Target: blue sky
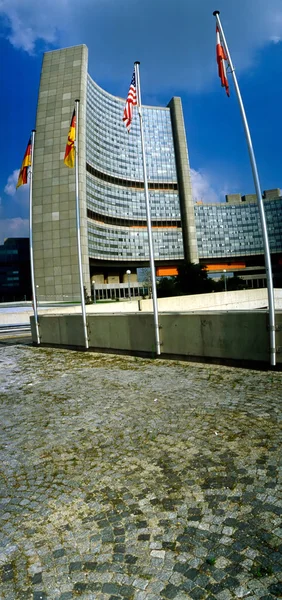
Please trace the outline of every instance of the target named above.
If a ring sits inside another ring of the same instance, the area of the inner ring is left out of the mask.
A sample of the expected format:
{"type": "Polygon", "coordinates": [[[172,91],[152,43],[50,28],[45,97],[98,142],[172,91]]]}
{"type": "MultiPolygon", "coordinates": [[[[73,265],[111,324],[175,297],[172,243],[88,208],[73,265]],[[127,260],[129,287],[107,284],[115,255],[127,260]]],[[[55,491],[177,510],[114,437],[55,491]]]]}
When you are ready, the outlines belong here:
{"type": "Polygon", "coordinates": [[[37,0],[0,0],[0,107],[2,136],[5,141],[5,149],[2,154],[0,178],[0,244],[5,237],[28,235],[28,186],[23,186],[15,193],[17,175],[31,130],[35,125],[37,99],[43,51],[84,43],[89,47],[89,71],[94,80],[109,92],[123,97],[127,95],[134,61],[139,59],[143,103],[166,105],[174,94],[182,98],[193,184],[194,198],[206,201],[223,201],[226,193],[252,193],[254,189],[242,124],[230,76],[231,98],[227,98],[218,78],[215,57],[215,23],[212,10],[219,9],[244,100],[256,154],[262,189],[282,187],[282,112],[281,108],[282,86],[281,68],[282,60],[282,0],[217,0],[176,0],[167,3],[162,0],[76,0],[45,0],[43,4],[37,0]]]}

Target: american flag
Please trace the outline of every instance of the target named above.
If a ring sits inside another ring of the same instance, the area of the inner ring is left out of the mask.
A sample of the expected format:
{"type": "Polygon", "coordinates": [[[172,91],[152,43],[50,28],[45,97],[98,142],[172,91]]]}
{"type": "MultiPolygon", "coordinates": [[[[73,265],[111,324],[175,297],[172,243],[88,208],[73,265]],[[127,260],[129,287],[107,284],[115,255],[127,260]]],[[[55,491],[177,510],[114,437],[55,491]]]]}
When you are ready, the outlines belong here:
{"type": "Polygon", "coordinates": [[[133,73],[129,90],[125,106],[123,120],[128,131],[129,133],[133,115],[133,106],[136,106],[137,104],[136,81],[135,83],[135,72],[133,72],[133,73]]]}

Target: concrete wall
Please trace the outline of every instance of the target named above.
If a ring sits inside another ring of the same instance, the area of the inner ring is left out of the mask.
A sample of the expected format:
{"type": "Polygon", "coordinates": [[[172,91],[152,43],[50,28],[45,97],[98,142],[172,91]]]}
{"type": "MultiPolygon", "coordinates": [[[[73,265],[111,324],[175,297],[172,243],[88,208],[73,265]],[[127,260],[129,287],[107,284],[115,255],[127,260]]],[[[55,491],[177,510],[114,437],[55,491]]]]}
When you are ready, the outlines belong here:
{"type": "MultiPolygon", "coordinates": [[[[269,364],[269,347],[268,316],[265,311],[242,312],[217,312],[185,314],[173,313],[165,313],[159,315],[161,348],[162,356],[195,357],[207,359],[216,359],[246,361],[260,361],[269,364]]],[[[132,352],[144,352],[151,355],[155,348],[154,328],[153,315],[148,313],[138,313],[121,315],[88,315],[89,346],[94,349],[117,350],[132,352]]],[[[39,317],[41,343],[84,347],[82,319],[79,315],[45,315],[39,317]]],[[[276,347],[282,349],[282,311],[276,314],[277,325],[281,327],[281,331],[277,331],[276,338],[276,347]]],[[[32,335],[35,342],[34,320],[32,317],[32,335]]],[[[282,363],[282,354],[277,353],[277,363],[282,363]]]]}
{"type": "MultiPolygon", "coordinates": [[[[192,295],[158,299],[158,305],[159,313],[166,312],[217,311],[252,310],[265,308],[268,304],[267,289],[255,289],[253,290],[245,290],[234,292],[225,292],[210,294],[192,295]]],[[[153,311],[152,300],[134,300],[130,301],[123,301],[117,302],[99,303],[85,306],[87,314],[112,314],[145,312],[149,313],[153,311]]],[[[32,307],[23,313],[15,311],[15,312],[2,313],[0,308],[0,324],[28,323],[30,318],[33,314],[32,307]]],[[[60,306],[48,308],[39,306],[39,314],[81,314],[81,305],[74,306],[60,306]]],[[[282,310],[282,289],[274,289],[275,301],[275,310],[282,310]]]]}
{"type": "MultiPolygon", "coordinates": [[[[222,292],[206,294],[201,294],[158,299],[159,312],[170,311],[182,311],[219,310],[253,310],[259,308],[264,308],[268,307],[268,297],[266,287],[259,289],[255,289],[226,292],[222,292]]],[[[282,289],[274,289],[275,309],[282,309],[282,289]]],[[[152,300],[141,300],[141,308],[142,312],[153,311],[152,300]]]]}
{"type": "MultiPolygon", "coordinates": [[[[84,346],[84,335],[82,323],[82,319],[80,315],[52,315],[54,316],[45,315],[39,317],[41,342],[45,344],[44,340],[48,340],[47,344],[56,345],[61,344],[69,346],[77,346],[79,347],[84,346]]],[[[36,338],[34,324],[34,316],[31,319],[32,336],[33,342],[36,338]]]]}
{"type": "Polygon", "coordinates": [[[162,351],[167,354],[189,356],[197,356],[207,358],[212,358],[240,360],[269,361],[269,334],[267,329],[268,315],[264,312],[245,312],[237,313],[218,312],[214,313],[177,315],[169,314],[161,315],[160,321],[162,326],[162,351]]]}
{"type": "MultiPolygon", "coordinates": [[[[267,289],[253,289],[228,292],[224,292],[183,296],[178,296],[158,299],[158,308],[159,312],[186,312],[195,311],[250,310],[266,308],[268,305],[267,289]]],[[[126,301],[103,303],[98,303],[86,306],[87,313],[114,313],[153,312],[153,305],[152,300],[134,300],[130,301],[126,301]]],[[[81,312],[80,306],[66,307],[48,309],[48,313],[60,314],[64,312],[77,313],[81,312]]],[[[277,310],[282,309],[282,289],[274,289],[275,301],[275,307],[277,310]]]]}
{"type": "Polygon", "coordinates": [[[90,292],[86,205],[86,173],[85,169],[86,155],[85,125],[86,115],[86,95],[88,60],[88,51],[86,46],[82,45],[65,49],[45,53],[42,68],[37,113],[34,159],[33,190],[33,236],[35,279],[38,298],[46,300],[79,300],[80,296],[77,242],[75,192],[75,170],[65,166],[63,161],[69,128],[75,100],[80,98],[78,131],[79,151],[79,186],[81,229],[81,241],[84,283],[90,292]]]}
{"type": "MultiPolygon", "coordinates": [[[[130,302],[126,301],[88,305],[86,307],[87,314],[92,313],[104,314],[111,313],[139,313],[138,300],[130,302]]],[[[28,324],[33,314],[33,310],[30,306],[26,311],[17,311],[15,307],[14,312],[2,312],[0,307],[0,325],[13,324],[28,324]]],[[[38,311],[39,315],[45,315],[50,314],[54,315],[69,314],[71,315],[76,314],[81,314],[81,305],[69,306],[70,305],[63,306],[59,305],[56,307],[53,306],[49,308],[45,305],[42,309],[40,305],[38,311]]]]}
{"type": "Polygon", "coordinates": [[[4,313],[0,313],[0,325],[15,325],[24,324],[26,325],[30,323],[30,318],[33,314],[33,313],[32,309],[24,312],[19,312],[9,313],[11,312],[4,313]]]}
{"type": "MultiPolygon", "coordinates": [[[[136,314],[117,315],[89,315],[87,321],[90,347],[117,350],[150,352],[154,350],[154,326],[152,316],[148,314],[134,313],[136,314]]],[[[41,343],[49,344],[80,346],[84,347],[84,336],[81,315],[45,315],[39,317],[41,343]]],[[[33,342],[35,339],[34,318],[32,316],[31,321],[33,342]]]]}

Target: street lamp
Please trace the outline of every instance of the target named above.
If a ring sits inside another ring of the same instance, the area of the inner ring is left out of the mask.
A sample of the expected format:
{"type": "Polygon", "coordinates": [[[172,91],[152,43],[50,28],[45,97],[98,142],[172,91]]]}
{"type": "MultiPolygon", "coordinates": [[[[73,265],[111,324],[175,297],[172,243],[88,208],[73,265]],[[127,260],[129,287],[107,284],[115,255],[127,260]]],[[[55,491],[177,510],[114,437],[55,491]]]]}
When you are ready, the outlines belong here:
{"type": "Polygon", "coordinates": [[[224,278],[224,283],[225,291],[227,291],[227,286],[226,273],[226,269],[223,270],[224,278]]]}
{"type": "Polygon", "coordinates": [[[92,281],[93,287],[93,300],[95,304],[96,302],[96,291],[95,284],[95,280],[92,281]]]}
{"type": "Polygon", "coordinates": [[[128,297],[131,302],[131,294],[130,283],[130,279],[131,271],[128,269],[126,272],[126,273],[128,276],[128,297]]]}

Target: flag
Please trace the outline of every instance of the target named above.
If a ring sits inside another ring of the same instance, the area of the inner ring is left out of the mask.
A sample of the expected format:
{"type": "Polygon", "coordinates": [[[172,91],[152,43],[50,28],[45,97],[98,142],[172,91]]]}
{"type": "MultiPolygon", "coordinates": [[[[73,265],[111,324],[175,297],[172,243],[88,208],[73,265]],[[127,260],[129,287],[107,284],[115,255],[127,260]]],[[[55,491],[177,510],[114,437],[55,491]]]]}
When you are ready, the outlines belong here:
{"type": "Polygon", "coordinates": [[[221,42],[219,29],[220,28],[216,27],[216,55],[218,67],[218,74],[221,80],[221,85],[225,88],[227,96],[229,97],[230,96],[230,92],[229,87],[227,76],[226,67],[225,61],[227,61],[227,56],[224,48],[221,42]]]}
{"type": "Polygon", "coordinates": [[[123,120],[128,131],[129,133],[133,115],[133,106],[136,106],[137,104],[136,81],[135,83],[135,72],[133,72],[132,78],[125,106],[123,120]]]}
{"type": "Polygon", "coordinates": [[[24,184],[27,184],[28,180],[28,170],[30,166],[31,168],[31,151],[32,153],[31,144],[31,139],[30,137],[27,147],[22,164],[20,171],[16,188],[17,188],[24,184]]]}
{"type": "Polygon", "coordinates": [[[69,168],[73,168],[75,163],[75,148],[74,144],[76,137],[76,118],[75,109],[74,109],[70,125],[65,153],[64,160],[65,165],[69,167],[69,168]]]}

